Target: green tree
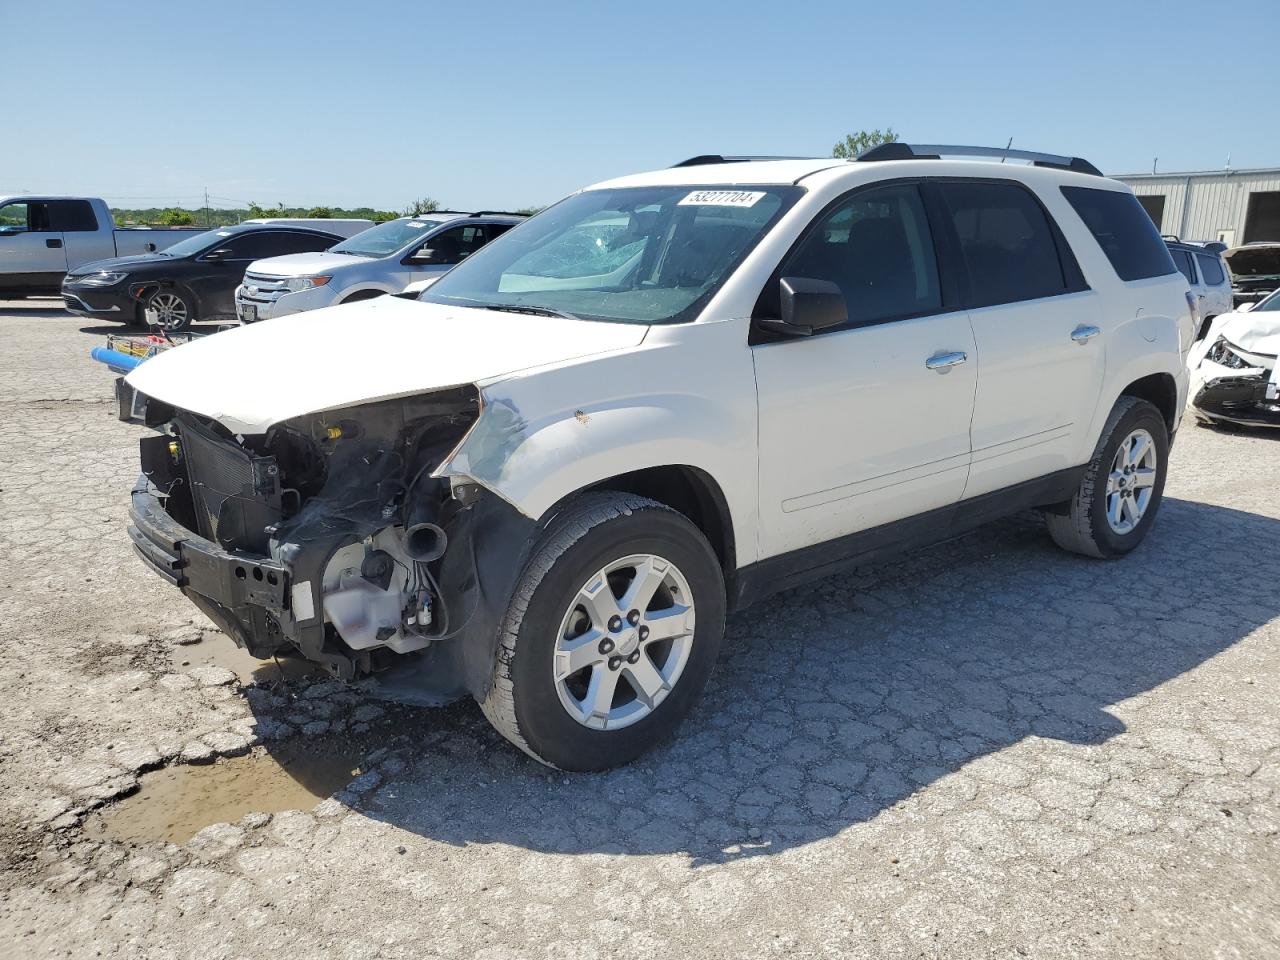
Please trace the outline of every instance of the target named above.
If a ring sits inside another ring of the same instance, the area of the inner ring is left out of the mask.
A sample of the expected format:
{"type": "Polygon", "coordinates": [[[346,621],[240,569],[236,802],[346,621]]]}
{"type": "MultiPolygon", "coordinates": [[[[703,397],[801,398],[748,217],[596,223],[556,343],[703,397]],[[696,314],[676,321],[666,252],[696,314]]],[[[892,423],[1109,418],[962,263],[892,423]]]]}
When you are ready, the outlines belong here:
{"type": "Polygon", "coordinates": [[[195,218],[191,212],[176,208],[169,208],[160,212],[157,219],[160,224],[166,226],[189,226],[195,224],[195,218]]]}
{"type": "Polygon", "coordinates": [[[315,218],[330,219],[334,217],[334,209],[324,206],[314,207],[307,211],[306,217],[311,218],[315,218]]]}
{"type": "Polygon", "coordinates": [[[404,216],[418,216],[436,211],[440,209],[440,203],[434,199],[429,197],[423,197],[413,201],[404,209],[404,216]]]}
{"type": "Polygon", "coordinates": [[[895,142],[899,140],[899,135],[889,127],[882,131],[878,129],[868,130],[860,130],[845,136],[843,140],[836,143],[831,151],[834,158],[853,159],[866,150],[884,143],[895,142]]]}

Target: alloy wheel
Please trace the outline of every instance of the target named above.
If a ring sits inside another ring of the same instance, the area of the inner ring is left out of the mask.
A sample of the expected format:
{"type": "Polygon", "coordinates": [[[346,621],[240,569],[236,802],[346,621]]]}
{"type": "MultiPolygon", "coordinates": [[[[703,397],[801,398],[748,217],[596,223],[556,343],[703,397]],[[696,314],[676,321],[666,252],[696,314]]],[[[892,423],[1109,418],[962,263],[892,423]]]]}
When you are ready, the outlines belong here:
{"type": "Polygon", "coordinates": [[[694,598],[685,577],[674,563],[652,554],[636,554],[614,561],[590,577],[574,596],[560,624],[552,666],[554,680],[562,707],[579,723],[598,730],[614,730],[633,724],[654,712],[677,684],[692,651],[695,621],[694,598]]]}
{"type": "Polygon", "coordinates": [[[1120,444],[1113,459],[1106,487],[1106,516],[1109,527],[1117,534],[1127,534],[1137,527],[1151,502],[1156,481],[1158,463],[1155,442],[1148,430],[1139,428],[1130,433],[1120,444]]]}
{"type": "Polygon", "coordinates": [[[153,313],[155,318],[155,324],[165,329],[179,329],[185,326],[188,320],[188,309],[186,304],[179,296],[169,293],[161,292],[155,294],[149,301],[147,306],[148,312],[153,313]]]}

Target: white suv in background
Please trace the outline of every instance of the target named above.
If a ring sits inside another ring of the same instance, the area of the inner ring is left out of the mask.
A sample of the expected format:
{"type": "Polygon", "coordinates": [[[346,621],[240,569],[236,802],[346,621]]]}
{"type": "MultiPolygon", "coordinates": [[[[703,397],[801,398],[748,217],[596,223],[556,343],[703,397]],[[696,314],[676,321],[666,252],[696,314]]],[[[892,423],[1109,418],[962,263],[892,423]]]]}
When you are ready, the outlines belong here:
{"type": "MultiPolygon", "coordinates": [[[[141,557],[258,658],[293,650],[345,678],[370,674],[417,704],[475,696],[498,731],[540,761],[564,769],[599,769],[630,761],[672,732],[691,709],[717,660],[727,611],[898,550],[950,537],[1000,515],[1038,507],[1059,546],[1095,558],[1120,558],[1141,543],[1155,521],[1187,386],[1192,311],[1187,285],[1132,191],[1078,158],[1014,151],[893,144],[845,160],[700,157],[674,168],[611,180],[571,195],[474,254],[413,300],[392,297],[228,331],[152,358],[129,375],[160,435],[144,440],[130,533],[141,557]],[[944,154],[1030,162],[943,159],[944,154]]],[[[1141,561],[1121,578],[1142,579],[1141,561]]]]}
{"type": "Polygon", "coordinates": [[[1223,256],[1226,245],[1217,241],[1203,242],[1181,241],[1172,236],[1164,238],[1175,264],[1187,280],[1197,304],[1199,324],[1195,339],[1204,338],[1213,319],[1234,309],[1231,276],[1223,256]]]}

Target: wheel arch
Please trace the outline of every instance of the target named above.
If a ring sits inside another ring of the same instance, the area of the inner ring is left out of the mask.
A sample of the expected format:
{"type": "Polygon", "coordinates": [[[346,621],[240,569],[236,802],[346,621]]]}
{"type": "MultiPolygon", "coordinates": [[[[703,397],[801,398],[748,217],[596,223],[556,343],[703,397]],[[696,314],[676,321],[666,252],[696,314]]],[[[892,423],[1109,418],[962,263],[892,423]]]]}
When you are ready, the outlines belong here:
{"type": "Polygon", "coordinates": [[[1129,396],[1148,401],[1159,410],[1165,421],[1171,437],[1176,428],[1179,413],[1177,384],[1173,376],[1167,373],[1155,373],[1138,379],[1130,383],[1121,390],[1120,396],[1129,396]]]}
{"type": "Polygon", "coordinates": [[[691,465],[677,464],[646,467],[595,482],[571,495],[576,496],[589,491],[612,490],[645,496],[672,508],[686,517],[704,534],[716,554],[727,583],[736,571],[736,547],[731,515],[725,495],[716,480],[704,470],[691,465]]]}
{"type": "Polygon", "coordinates": [[[372,299],[385,295],[389,295],[391,291],[379,287],[369,286],[364,286],[353,290],[344,292],[340,300],[337,301],[338,305],[372,299]]]}

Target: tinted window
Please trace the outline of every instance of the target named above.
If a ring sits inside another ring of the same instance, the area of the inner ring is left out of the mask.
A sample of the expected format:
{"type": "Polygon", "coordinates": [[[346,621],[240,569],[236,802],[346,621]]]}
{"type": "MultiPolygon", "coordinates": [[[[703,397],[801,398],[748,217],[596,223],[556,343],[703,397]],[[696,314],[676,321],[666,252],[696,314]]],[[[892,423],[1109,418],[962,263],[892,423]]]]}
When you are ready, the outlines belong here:
{"type": "Polygon", "coordinates": [[[334,244],[336,240],[326,240],[321,246],[311,242],[311,236],[281,231],[260,231],[237,236],[224,245],[232,251],[227,259],[242,260],[253,260],[324,249],[334,244]]]}
{"type": "Polygon", "coordinates": [[[90,232],[97,230],[97,222],[90,203],[86,200],[57,200],[48,202],[51,229],[56,231],[77,232],[90,232]]]}
{"type": "Polygon", "coordinates": [[[1221,262],[1218,257],[1202,254],[1196,254],[1204,281],[1207,285],[1216,286],[1224,283],[1226,279],[1221,262]]]}
{"type": "Polygon", "coordinates": [[[1191,256],[1186,250],[1171,250],[1170,254],[1178,270],[1182,273],[1189,283],[1194,285],[1196,283],[1195,272],[1192,262],[1191,256]]]}
{"type": "Polygon", "coordinates": [[[844,294],[851,323],[857,325],[937,311],[941,306],[937,267],[930,230],[918,190],[914,185],[896,185],[857,193],[825,214],[781,267],[780,276],[801,277],[833,281],[844,294]]]}
{"type": "Polygon", "coordinates": [[[1024,187],[1006,182],[940,183],[971,281],[970,306],[983,306],[1060,295],[1068,290],[1053,230],[1037,200],[1024,187]]]}
{"type": "Polygon", "coordinates": [[[1064,186],[1061,191],[1091,232],[1120,278],[1127,281],[1172,274],[1177,269],[1158,231],[1134,195],[1128,192],[1064,186]]]}
{"type": "Polygon", "coordinates": [[[429,238],[423,245],[434,251],[429,262],[436,264],[456,264],[484,245],[488,239],[486,232],[487,227],[474,224],[446,230],[429,238]]]}

